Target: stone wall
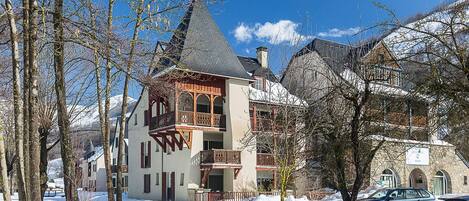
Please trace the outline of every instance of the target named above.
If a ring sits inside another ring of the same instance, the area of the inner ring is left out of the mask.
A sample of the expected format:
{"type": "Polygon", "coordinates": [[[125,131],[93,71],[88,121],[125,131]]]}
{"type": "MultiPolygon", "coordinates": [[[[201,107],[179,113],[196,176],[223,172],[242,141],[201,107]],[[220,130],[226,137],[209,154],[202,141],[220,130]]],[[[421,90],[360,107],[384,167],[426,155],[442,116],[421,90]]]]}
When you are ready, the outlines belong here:
{"type": "Polygon", "coordinates": [[[423,183],[425,183],[428,190],[432,191],[433,187],[432,185],[434,178],[438,171],[443,172],[447,180],[447,193],[469,193],[469,185],[464,183],[464,176],[469,177],[469,169],[457,155],[454,146],[443,142],[439,143],[416,142],[406,141],[387,141],[376,155],[374,160],[371,165],[370,174],[370,183],[373,184],[379,183],[382,173],[386,169],[391,170],[394,174],[396,179],[397,187],[410,187],[411,183],[411,174],[415,175],[417,171],[423,173],[423,183]],[[429,148],[429,161],[428,165],[410,165],[406,163],[406,151],[413,147],[425,147],[429,148]]]}

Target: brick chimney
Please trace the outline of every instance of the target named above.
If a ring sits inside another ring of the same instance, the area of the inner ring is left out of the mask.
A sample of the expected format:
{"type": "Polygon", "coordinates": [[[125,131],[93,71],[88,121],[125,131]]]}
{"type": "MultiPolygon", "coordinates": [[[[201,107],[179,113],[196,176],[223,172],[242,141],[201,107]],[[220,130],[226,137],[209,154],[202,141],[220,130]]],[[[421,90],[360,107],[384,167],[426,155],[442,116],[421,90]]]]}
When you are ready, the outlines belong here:
{"type": "Polygon", "coordinates": [[[268,49],[265,47],[261,46],[261,47],[256,48],[257,58],[258,62],[260,63],[261,67],[267,68],[268,66],[268,49]]]}

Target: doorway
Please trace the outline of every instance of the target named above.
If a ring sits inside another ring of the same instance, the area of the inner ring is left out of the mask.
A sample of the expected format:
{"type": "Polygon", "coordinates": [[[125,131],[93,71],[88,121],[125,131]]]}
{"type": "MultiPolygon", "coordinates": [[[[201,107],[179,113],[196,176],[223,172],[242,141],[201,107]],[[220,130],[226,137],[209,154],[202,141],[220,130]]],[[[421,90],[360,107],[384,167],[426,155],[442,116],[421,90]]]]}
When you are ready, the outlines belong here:
{"type": "Polygon", "coordinates": [[[423,189],[427,190],[427,180],[425,175],[423,171],[417,168],[413,170],[412,170],[409,177],[409,187],[415,188],[418,189],[423,189]]]}

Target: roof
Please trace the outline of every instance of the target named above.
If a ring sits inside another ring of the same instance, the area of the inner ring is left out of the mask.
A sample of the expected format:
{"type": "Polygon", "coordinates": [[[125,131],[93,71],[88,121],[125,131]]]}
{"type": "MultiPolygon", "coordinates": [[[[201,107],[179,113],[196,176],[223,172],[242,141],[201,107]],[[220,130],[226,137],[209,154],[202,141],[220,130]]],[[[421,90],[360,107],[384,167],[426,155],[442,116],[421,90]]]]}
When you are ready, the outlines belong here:
{"type": "MultiPolygon", "coordinates": [[[[204,73],[221,76],[245,79],[252,79],[246,72],[211,16],[205,4],[202,0],[193,0],[188,9],[174,33],[164,53],[165,57],[160,60],[158,64],[159,71],[172,66],[176,65],[178,69],[187,70],[200,73],[204,73]]],[[[154,70],[153,75],[159,72],[154,70]]]]}
{"type": "Polygon", "coordinates": [[[292,60],[297,57],[307,54],[314,51],[318,53],[321,57],[331,69],[338,73],[342,72],[344,69],[344,65],[349,54],[351,49],[353,48],[352,46],[339,43],[322,39],[316,38],[304,47],[293,56],[292,60]]]}
{"type": "Polygon", "coordinates": [[[267,67],[267,68],[261,66],[257,58],[238,56],[238,58],[245,70],[253,76],[257,76],[264,77],[273,82],[278,82],[277,78],[271,70],[271,69],[267,67]]]}

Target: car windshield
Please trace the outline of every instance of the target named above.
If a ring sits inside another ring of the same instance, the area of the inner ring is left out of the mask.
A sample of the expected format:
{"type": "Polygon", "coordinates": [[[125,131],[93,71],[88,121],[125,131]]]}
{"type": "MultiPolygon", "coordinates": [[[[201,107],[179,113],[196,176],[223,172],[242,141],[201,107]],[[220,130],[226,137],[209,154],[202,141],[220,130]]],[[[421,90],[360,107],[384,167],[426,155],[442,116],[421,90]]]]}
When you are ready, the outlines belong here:
{"type": "Polygon", "coordinates": [[[383,189],[379,190],[369,196],[369,198],[376,198],[374,199],[384,198],[387,194],[389,190],[387,189],[383,189]]]}

